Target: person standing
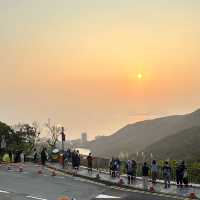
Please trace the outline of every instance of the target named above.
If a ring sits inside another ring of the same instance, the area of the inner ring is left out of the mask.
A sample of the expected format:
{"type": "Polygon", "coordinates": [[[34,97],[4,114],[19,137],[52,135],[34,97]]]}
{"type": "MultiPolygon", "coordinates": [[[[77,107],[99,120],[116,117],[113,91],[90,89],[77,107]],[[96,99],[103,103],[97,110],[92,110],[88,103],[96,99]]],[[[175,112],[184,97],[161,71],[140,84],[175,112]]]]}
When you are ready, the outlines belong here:
{"type": "Polygon", "coordinates": [[[113,156],[109,163],[110,174],[112,178],[113,176],[114,178],[114,158],[113,156]]]}
{"type": "Polygon", "coordinates": [[[149,167],[148,167],[146,162],[144,162],[144,164],[142,168],[143,182],[143,186],[146,191],[148,188],[148,181],[149,171],[149,167]]]}
{"type": "Polygon", "coordinates": [[[64,152],[65,165],[68,169],[69,165],[69,164],[71,160],[71,150],[70,149],[66,149],[68,150],[64,152]]]}
{"type": "Polygon", "coordinates": [[[119,177],[120,175],[120,162],[118,158],[113,158],[113,160],[111,164],[112,165],[111,169],[112,168],[111,176],[114,177],[119,177]]]}
{"type": "Polygon", "coordinates": [[[178,186],[182,187],[183,185],[184,172],[186,168],[185,166],[185,162],[183,160],[180,165],[179,164],[176,170],[176,175],[177,187],[180,187],[178,186]]]}
{"type": "Polygon", "coordinates": [[[133,168],[133,181],[136,181],[136,177],[137,169],[137,164],[135,160],[132,160],[133,168]]]}
{"type": "Polygon", "coordinates": [[[169,188],[170,186],[171,174],[171,170],[172,172],[170,165],[169,167],[169,163],[166,161],[163,167],[163,174],[164,180],[165,188],[169,188]]]}
{"type": "Polygon", "coordinates": [[[71,157],[72,155],[72,169],[75,170],[76,162],[76,151],[75,150],[73,151],[71,157]]]}
{"type": "Polygon", "coordinates": [[[157,164],[155,160],[154,161],[153,159],[151,168],[152,174],[152,183],[155,184],[156,184],[156,180],[158,176],[158,168],[157,164]]]}
{"type": "Polygon", "coordinates": [[[72,165],[74,172],[73,174],[76,176],[78,171],[79,165],[79,156],[77,151],[75,149],[72,154],[72,165]]]}
{"type": "Polygon", "coordinates": [[[126,166],[127,170],[128,184],[133,184],[133,164],[131,160],[128,160],[126,166]]]}
{"type": "Polygon", "coordinates": [[[12,151],[10,149],[9,154],[10,163],[12,163],[13,159],[12,151]]]}
{"type": "Polygon", "coordinates": [[[64,151],[63,154],[63,170],[67,165],[68,167],[68,162],[67,158],[68,154],[67,156],[67,151],[64,151]]]}
{"type": "Polygon", "coordinates": [[[188,173],[187,168],[185,168],[183,178],[183,182],[186,188],[188,185],[188,173]]]}
{"type": "Polygon", "coordinates": [[[14,154],[14,162],[16,163],[20,162],[20,151],[16,150],[14,154]]]}
{"type": "Polygon", "coordinates": [[[77,166],[77,170],[79,170],[81,162],[81,159],[80,154],[78,149],[76,154],[77,166]]]}
{"type": "Polygon", "coordinates": [[[24,163],[25,161],[25,157],[23,149],[20,154],[20,159],[21,163],[24,163]]]}
{"type": "Polygon", "coordinates": [[[87,158],[88,166],[88,173],[91,174],[92,174],[93,162],[94,157],[93,157],[91,153],[90,152],[87,158]]]}
{"type": "Polygon", "coordinates": [[[33,154],[33,160],[35,164],[37,161],[37,150],[35,148],[33,154]]]}
{"type": "Polygon", "coordinates": [[[46,148],[44,147],[41,152],[41,161],[43,166],[45,166],[47,159],[47,157],[46,148]]]}

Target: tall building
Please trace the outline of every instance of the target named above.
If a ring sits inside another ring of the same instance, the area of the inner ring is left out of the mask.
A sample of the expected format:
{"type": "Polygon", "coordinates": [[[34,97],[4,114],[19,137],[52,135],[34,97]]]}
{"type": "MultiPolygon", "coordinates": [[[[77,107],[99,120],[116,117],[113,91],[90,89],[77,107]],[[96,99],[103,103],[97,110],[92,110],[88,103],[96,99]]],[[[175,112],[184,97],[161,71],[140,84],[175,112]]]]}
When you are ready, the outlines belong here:
{"type": "Polygon", "coordinates": [[[85,132],[81,134],[81,138],[82,144],[88,143],[87,142],[87,132],[86,134],[85,132]]]}

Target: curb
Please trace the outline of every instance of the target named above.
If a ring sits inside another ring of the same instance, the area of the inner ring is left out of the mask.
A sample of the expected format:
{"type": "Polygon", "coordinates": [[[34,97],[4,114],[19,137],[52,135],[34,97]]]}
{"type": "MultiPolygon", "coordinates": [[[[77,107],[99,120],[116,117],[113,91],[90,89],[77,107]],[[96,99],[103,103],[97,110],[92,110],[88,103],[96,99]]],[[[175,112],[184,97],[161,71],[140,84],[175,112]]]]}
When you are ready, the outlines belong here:
{"type": "MultiPolygon", "coordinates": [[[[137,188],[133,186],[130,186],[117,183],[112,182],[105,180],[98,179],[93,177],[84,176],[84,175],[77,174],[75,177],[83,178],[84,179],[98,183],[103,184],[107,186],[117,187],[123,189],[127,189],[131,191],[145,192],[146,194],[153,195],[157,194],[158,195],[162,195],[167,197],[171,197],[177,199],[190,199],[186,197],[185,196],[173,194],[169,194],[162,192],[157,192],[155,191],[151,192],[144,190],[140,188],[137,188]]],[[[62,169],[57,168],[47,164],[46,166],[47,168],[55,170],[61,172],[65,174],[71,175],[73,176],[74,174],[72,172],[66,171],[62,169]]],[[[196,199],[198,200],[200,198],[196,199]]]]}

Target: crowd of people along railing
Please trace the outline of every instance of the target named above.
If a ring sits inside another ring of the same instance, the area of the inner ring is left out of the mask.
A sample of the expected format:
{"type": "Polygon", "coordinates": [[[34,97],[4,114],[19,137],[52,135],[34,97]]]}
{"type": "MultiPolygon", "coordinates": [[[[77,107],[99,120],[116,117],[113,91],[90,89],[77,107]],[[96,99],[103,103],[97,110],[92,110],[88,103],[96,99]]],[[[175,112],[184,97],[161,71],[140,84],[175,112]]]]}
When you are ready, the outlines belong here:
{"type": "MultiPolygon", "coordinates": [[[[194,164],[195,163],[185,162],[186,166],[188,175],[188,179],[189,183],[193,183],[200,184],[200,163],[194,164]]],[[[93,161],[93,168],[97,169],[100,171],[102,171],[109,172],[110,168],[109,163],[110,163],[110,159],[106,158],[95,157],[95,158],[93,161]]],[[[171,181],[177,182],[176,181],[176,170],[177,166],[180,161],[175,162],[174,159],[173,161],[169,161],[169,165],[170,165],[172,170],[171,177],[171,181]]],[[[158,161],[158,179],[163,180],[163,169],[164,161],[160,161],[162,160],[158,161]]],[[[120,175],[125,174],[127,173],[126,166],[127,161],[125,160],[120,160],[120,175]]],[[[142,167],[144,163],[139,161],[137,162],[136,160],[137,164],[137,170],[136,174],[138,177],[142,177],[142,167]]],[[[88,156],[81,156],[81,165],[87,167],[87,161],[86,157],[88,156]]],[[[151,161],[150,161],[146,163],[151,168],[151,161]]],[[[151,169],[149,176],[151,177],[151,169]]]]}

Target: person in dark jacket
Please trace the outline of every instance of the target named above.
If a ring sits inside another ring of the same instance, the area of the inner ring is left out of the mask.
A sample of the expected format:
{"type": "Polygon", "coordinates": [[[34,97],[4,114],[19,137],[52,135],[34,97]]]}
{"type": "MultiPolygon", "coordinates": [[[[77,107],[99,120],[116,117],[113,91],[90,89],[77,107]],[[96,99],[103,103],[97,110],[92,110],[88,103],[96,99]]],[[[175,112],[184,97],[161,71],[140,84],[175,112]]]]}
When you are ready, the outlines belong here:
{"type": "Polygon", "coordinates": [[[94,159],[91,153],[90,152],[87,158],[88,166],[88,173],[90,174],[91,173],[92,174],[93,163],[93,159],[94,159]]]}
{"type": "Polygon", "coordinates": [[[72,163],[72,168],[75,169],[76,163],[76,151],[74,150],[71,155],[72,163]]]}
{"type": "Polygon", "coordinates": [[[46,148],[44,147],[41,152],[41,161],[43,166],[45,166],[47,159],[47,157],[46,148]]]}
{"type": "Polygon", "coordinates": [[[121,162],[120,162],[119,158],[116,158],[115,163],[114,161],[115,168],[114,166],[115,170],[115,177],[118,177],[119,179],[120,175],[120,166],[121,162]]]}
{"type": "Polygon", "coordinates": [[[75,149],[72,154],[72,166],[74,171],[74,175],[77,175],[78,170],[80,162],[80,158],[77,151],[75,149]]]}
{"type": "Polygon", "coordinates": [[[178,186],[182,187],[183,185],[184,172],[186,168],[185,166],[185,162],[183,160],[180,165],[179,164],[176,170],[176,175],[177,187],[180,187],[178,186]]]}
{"type": "Polygon", "coordinates": [[[136,181],[137,169],[137,162],[134,160],[132,160],[133,166],[133,181],[136,181]]]}
{"type": "Polygon", "coordinates": [[[144,189],[147,190],[148,188],[148,181],[149,171],[149,167],[148,167],[146,162],[144,162],[144,164],[142,168],[143,182],[144,189]]]}
{"type": "Polygon", "coordinates": [[[76,165],[78,171],[80,167],[81,158],[80,155],[79,150],[77,150],[76,155],[76,165]]]}
{"type": "Polygon", "coordinates": [[[128,180],[128,184],[133,184],[133,164],[132,160],[128,160],[126,165],[127,173],[128,180]]]}
{"type": "Polygon", "coordinates": [[[33,160],[36,164],[37,160],[37,156],[38,158],[37,151],[38,150],[34,149],[33,156],[34,156],[33,160]]]}
{"type": "Polygon", "coordinates": [[[111,177],[115,177],[114,166],[114,158],[113,156],[109,163],[109,165],[110,173],[111,177]]]}
{"type": "Polygon", "coordinates": [[[16,163],[20,162],[20,151],[18,150],[16,150],[14,154],[14,162],[16,163]]]}
{"type": "Polygon", "coordinates": [[[10,163],[12,163],[12,151],[10,149],[9,154],[10,163]]]}

